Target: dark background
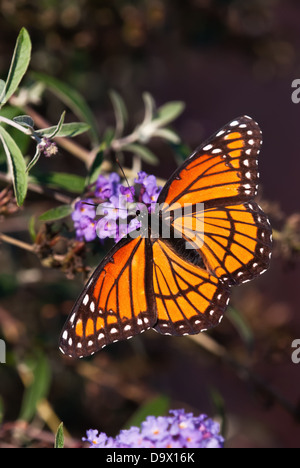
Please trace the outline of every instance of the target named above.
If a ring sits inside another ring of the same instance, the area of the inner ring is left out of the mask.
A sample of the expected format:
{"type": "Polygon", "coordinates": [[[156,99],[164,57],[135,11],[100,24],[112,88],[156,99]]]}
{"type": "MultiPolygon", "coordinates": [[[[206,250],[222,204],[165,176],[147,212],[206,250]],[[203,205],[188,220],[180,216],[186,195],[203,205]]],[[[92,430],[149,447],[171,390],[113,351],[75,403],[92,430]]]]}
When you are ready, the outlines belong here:
{"type": "MultiPolygon", "coordinates": [[[[128,107],[132,126],[141,120],[143,91],[149,91],[159,105],[171,100],[183,100],[187,106],[185,112],[173,125],[185,144],[193,148],[228,121],[244,113],[253,117],[261,126],[264,142],[259,164],[261,179],[261,199],[275,229],[281,232],[294,215],[293,228],[298,232],[300,148],[300,106],[292,102],[292,81],[300,77],[299,42],[300,3],[295,0],[218,1],[214,0],[95,1],[89,0],[57,1],[1,0],[0,5],[0,76],[5,76],[17,35],[23,25],[29,30],[33,44],[31,69],[45,72],[70,84],[84,95],[97,118],[100,136],[114,121],[108,94],[109,89],[116,89],[123,97],[128,107]]],[[[87,428],[96,428],[115,435],[138,407],[153,396],[166,395],[171,399],[171,407],[183,407],[214,416],[219,412],[212,400],[213,388],[223,399],[227,425],[227,447],[300,447],[299,406],[300,367],[291,362],[291,342],[300,336],[297,250],[279,242],[269,271],[263,276],[234,290],[232,304],[246,320],[255,337],[254,348],[250,354],[232,323],[225,319],[220,327],[209,334],[238,361],[251,367],[255,380],[226,364],[188,339],[163,337],[149,332],[128,343],[119,343],[83,363],[71,363],[57,352],[56,344],[62,323],[81,287],[80,277],[71,282],[61,273],[44,268],[38,282],[24,280],[27,271],[40,270],[38,259],[2,244],[0,254],[1,278],[4,282],[7,274],[18,278],[18,286],[11,295],[5,292],[1,301],[0,328],[9,318],[20,326],[23,344],[9,342],[14,364],[1,368],[0,389],[4,404],[4,421],[15,421],[19,414],[23,388],[18,368],[32,347],[40,347],[49,354],[52,378],[48,402],[74,438],[81,438],[87,428]]],[[[145,168],[158,176],[167,178],[176,166],[171,149],[163,143],[155,141],[152,147],[161,160],[159,168],[145,168]]],[[[2,221],[0,230],[26,238],[26,231],[13,217],[2,221]]],[[[59,116],[56,102],[48,98],[39,110],[49,121],[56,122],[59,116]]],[[[84,166],[64,153],[55,168],[65,170],[72,160],[72,171],[82,173],[84,166]]],[[[31,213],[40,206],[36,199],[23,208],[31,213]]],[[[13,444],[10,432],[4,431],[3,444],[13,444]]]]}

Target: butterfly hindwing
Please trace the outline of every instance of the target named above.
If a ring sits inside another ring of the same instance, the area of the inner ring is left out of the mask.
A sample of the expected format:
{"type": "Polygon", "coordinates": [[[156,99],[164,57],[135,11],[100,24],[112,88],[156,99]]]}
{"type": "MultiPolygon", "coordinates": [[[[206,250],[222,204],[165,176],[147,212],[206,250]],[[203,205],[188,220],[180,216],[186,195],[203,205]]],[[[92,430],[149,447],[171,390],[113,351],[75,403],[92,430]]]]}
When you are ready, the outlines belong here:
{"type": "Polygon", "coordinates": [[[248,202],[242,204],[217,207],[193,212],[183,218],[179,217],[174,220],[173,224],[174,228],[181,231],[184,237],[200,254],[208,271],[228,285],[236,285],[250,280],[262,273],[268,268],[270,260],[272,243],[271,239],[272,231],[267,217],[255,202],[248,202]],[[194,229],[196,225],[198,229],[194,229]]]}
{"type": "Polygon", "coordinates": [[[168,242],[159,239],[153,243],[153,284],[154,294],[157,312],[157,322],[154,327],[155,330],[163,334],[180,335],[191,334],[195,334],[217,325],[220,321],[224,313],[229,301],[229,293],[228,288],[211,275],[205,270],[182,257],[176,251],[168,242]]]}
{"type": "Polygon", "coordinates": [[[109,253],[100,264],[87,284],[75,305],[62,332],[60,343],[60,347],[63,353],[72,356],[82,357],[90,355],[102,348],[106,345],[116,341],[127,339],[153,326],[156,321],[156,316],[151,297],[152,272],[151,267],[152,250],[148,239],[139,237],[135,239],[126,239],[119,242],[109,253]]]}

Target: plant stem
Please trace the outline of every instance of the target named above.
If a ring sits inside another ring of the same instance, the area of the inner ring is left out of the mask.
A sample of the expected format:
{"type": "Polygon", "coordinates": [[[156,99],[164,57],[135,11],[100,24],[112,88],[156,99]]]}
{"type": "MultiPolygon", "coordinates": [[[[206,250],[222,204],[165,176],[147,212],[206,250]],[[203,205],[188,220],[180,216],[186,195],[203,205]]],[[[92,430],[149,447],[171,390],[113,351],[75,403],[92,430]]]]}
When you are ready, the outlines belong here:
{"type": "Polygon", "coordinates": [[[31,252],[34,253],[35,250],[35,246],[24,242],[7,235],[0,232],[0,241],[5,242],[23,249],[31,252]]]}
{"type": "Polygon", "coordinates": [[[6,124],[15,128],[25,134],[29,136],[32,136],[32,131],[29,129],[27,129],[23,126],[14,121],[2,116],[0,116],[0,122],[2,122],[6,124]]]}
{"type": "MultiPolygon", "coordinates": [[[[70,197],[54,190],[49,188],[43,187],[39,185],[29,182],[28,186],[28,190],[32,191],[33,192],[47,196],[55,200],[64,204],[71,204],[73,200],[74,199],[70,197]]],[[[12,179],[6,174],[0,172],[0,181],[3,181],[8,183],[12,183],[12,179]]]]}

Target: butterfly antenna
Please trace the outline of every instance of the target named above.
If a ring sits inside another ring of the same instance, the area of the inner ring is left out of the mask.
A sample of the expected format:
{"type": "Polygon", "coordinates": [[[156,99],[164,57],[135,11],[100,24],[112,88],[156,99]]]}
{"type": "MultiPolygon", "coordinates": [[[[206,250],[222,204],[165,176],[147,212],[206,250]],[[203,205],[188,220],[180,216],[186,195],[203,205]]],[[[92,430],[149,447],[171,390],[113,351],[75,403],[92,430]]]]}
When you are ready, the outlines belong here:
{"type": "Polygon", "coordinates": [[[131,187],[127,178],[123,169],[122,165],[120,163],[118,158],[116,158],[116,162],[118,165],[127,184],[129,188],[131,187]]]}

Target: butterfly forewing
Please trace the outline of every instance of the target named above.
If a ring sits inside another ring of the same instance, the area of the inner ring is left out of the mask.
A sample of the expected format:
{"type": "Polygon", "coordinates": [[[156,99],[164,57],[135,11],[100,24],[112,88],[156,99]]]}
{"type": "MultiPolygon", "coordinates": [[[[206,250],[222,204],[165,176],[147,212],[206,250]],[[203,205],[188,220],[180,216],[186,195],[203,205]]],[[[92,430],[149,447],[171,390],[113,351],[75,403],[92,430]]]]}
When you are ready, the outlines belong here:
{"type": "Polygon", "coordinates": [[[243,116],[232,121],[197,149],[192,155],[173,175],[162,190],[158,202],[165,203],[172,211],[174,204],[184,207],[198,203],[204,203],[206,208],[215,207],[228,203],[238,203],[251,200],[256,194],[259,175],[257,169],[257,158],[261,145],[261,132],[257,123],[249,117],[243,116]]]}
{"type": "Polygon", "coordinates": [[[148,239],[140,237],[136,239],[126,239],[118,243],[115,247],[101,263],[94,273],[75,305],[62,332],[60,344],[62,352],[70,356],[82,357],[90,355],[102,348],[106,345],[116,341],[127,339],[153,326],[156,321],[156,315],[151,298],[151,288],[152,280],[151,259],[152,255],[151,246],[148,239]]]}

